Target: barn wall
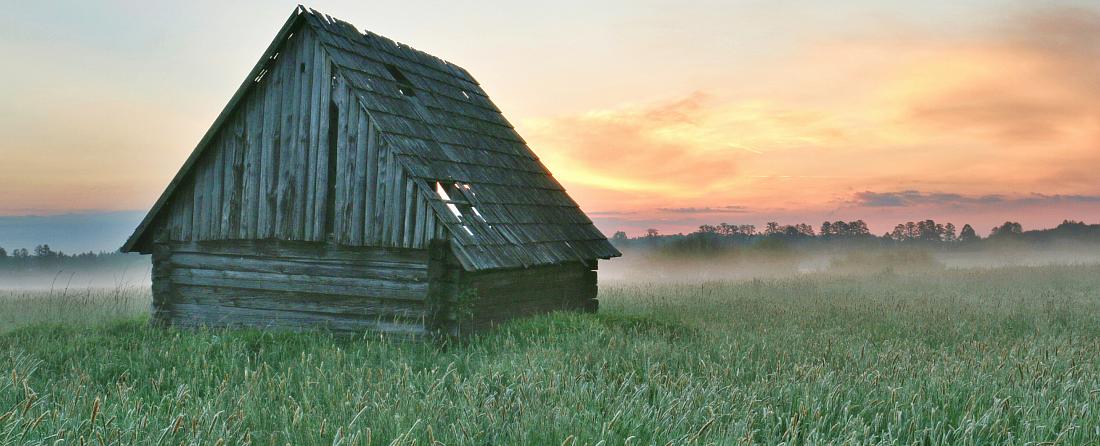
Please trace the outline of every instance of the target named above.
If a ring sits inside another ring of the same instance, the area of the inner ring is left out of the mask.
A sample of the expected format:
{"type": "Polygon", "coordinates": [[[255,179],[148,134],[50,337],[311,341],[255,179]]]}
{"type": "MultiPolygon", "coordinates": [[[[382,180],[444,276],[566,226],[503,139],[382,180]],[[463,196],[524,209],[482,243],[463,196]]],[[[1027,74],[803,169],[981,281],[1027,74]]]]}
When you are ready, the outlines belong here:
{"type": "Polygon", "coordinates": [[[156,226],[173,241],[260,239],[319,242],[329,240],[328,221],[329,180],[335,181],[331,241],[345,245],[426,248],[428,240],[444,236],[443,227],[413,183],[380,138],[379,134],[340,74],[334,72],[328,54],[309,28],[299,28],[281,48],[278,55],[218,131],[159,217],[156,226]],[[329,135],[335,136],[335,178],[329,178],[329,135]],[[330,114],[330,103],[337,109],[336,120],[330,114]]]}
{"type": "Polygon", "coordinates": [[[452,335],[466,335],[486,330],[512,319],[557,311],[571,311],[594,312],[598,309],[597,273],[594,269],[595,260],[589,265],[577,262],[520,269],[494,270],[476,272],[464,271],[452,255],[435,255],[431,257],[432,285],[430,293],[440,295],[430,297],[443,301],[446,308],[436,322],[441,330],[452,335]]]}
{"type": "Polygon", "coordinates": [[[374,330],[407,335],[423,335],[430,310],[428,302],[428,256],[426,250],[382,248],[352,248],[312,243],[227,241],[194,243],[159,243],[154,250],[154,319],[159,322],[179,326],[237,327],[242,326],[296,330],[322,327],[336,331],[355,332],[374,330]]]}

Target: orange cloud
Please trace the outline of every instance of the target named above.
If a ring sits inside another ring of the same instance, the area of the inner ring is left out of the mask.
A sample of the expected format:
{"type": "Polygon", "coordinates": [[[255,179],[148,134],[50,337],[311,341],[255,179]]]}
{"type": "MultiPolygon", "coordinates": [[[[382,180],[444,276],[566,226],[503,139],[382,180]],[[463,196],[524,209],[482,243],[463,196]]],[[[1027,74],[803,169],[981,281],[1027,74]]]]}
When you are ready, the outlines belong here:
{"type": "Polygon", "coordinates": [[[880,212],[882,207],[851,200],[859,192],[904,198],[893,191],[927,191],[908,195],[908,202],[931,214],[950,206],[952,214],[981,206],[987,214],[991,205],[1017,208],[1022,206],[1098,207],[1097,201],[1064,198],[1100,196],[1095,170],[1100,162],[1100,12],[1078,9],[1041,9],[969,36],[939,37],[924,33],[906,38],[866,38],[820,43],[773,66],[775,79],[736,79],[736,95],[720,87],[667,102],[628,105],[572,115],[523,121],[521,130],[549,167],[587,209],[614,212],[619,223],[629,220],[689,224],[729,218],[760,219],[778,215],[821,215],[845,209],[854,213],[880,212]],[[692,221],[673,209],[691,209],[692,221]],[[736,206],[738,213],[723,212],[724,206],[736,206]],[[758,81],[758,92],[745,86],[758,81]],[[1004,197],[997,203],[987,197],[1004,197]]]}
{"type": "Polygon", "coordinates": [[[682,207],[717,199],[746,199],[745,186],[761,173],[744,167],[754,164],[754,159],[771,153],[838,143],[846,138],[842,130],[831,125],[823,115],[807,109],[787,109],[763,102],[728,102],[704,93],[696,93],[671,102],[625,106],[615,109],[593,111],[578,115],[524,121],[521,130],[559,179],[587,196],[602,190],[606,199],[598,205],[604,210],[618,210],[649,206],[658,202],[673,202],[682,207]]]}

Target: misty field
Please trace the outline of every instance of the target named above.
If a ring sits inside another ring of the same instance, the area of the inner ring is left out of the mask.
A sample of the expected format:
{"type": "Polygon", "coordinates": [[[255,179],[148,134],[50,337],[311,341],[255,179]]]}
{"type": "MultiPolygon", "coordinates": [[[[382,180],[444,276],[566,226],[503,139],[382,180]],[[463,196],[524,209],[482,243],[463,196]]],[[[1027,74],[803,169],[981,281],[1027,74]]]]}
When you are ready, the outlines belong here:
{"type": "Polygon", "coordinates": [[[558,314],[515,322],[493,333],[454,346],[400,342],[371,336],[348,338],[319,333],[296,334],[249,331],[181,331],[148,327],[144,317],[150,295],[144,288],[0,294],[0,444],[246,444],[1046,444],[1097,444],[1100,436],[1100,265],[927,270],[868,274],[816,273],[761,279],[681,283],[603,282],[599,315],[558,314]]]}

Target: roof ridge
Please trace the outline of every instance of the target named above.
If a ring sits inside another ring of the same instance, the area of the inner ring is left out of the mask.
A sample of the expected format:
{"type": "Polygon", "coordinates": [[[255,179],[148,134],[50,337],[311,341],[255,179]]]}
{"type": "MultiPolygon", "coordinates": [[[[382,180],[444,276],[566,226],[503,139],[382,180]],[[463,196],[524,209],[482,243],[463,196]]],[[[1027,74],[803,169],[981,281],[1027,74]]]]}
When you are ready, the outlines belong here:
{"type": "MultiPolygon", "coordinates": [[[[367,29],[361,29],[348,22],[323,13],[313,8],[308,8],[307,13],[327,19],[330,24],[338,26],[342,26],[355,31],[361,37],[369,39],[372,38],[380,40],[396,48],[401,48],[427,58],[432,59],[450,68],[459,70],[461,75],[465,77],[473,83],[479,85],[473,77],[466,69],[455,63],[443,58],[419,49],[413,46],[391,38],[367,29]]],[[[399,57],[403,56],[386,51],[387,53],[399,57]]]]}

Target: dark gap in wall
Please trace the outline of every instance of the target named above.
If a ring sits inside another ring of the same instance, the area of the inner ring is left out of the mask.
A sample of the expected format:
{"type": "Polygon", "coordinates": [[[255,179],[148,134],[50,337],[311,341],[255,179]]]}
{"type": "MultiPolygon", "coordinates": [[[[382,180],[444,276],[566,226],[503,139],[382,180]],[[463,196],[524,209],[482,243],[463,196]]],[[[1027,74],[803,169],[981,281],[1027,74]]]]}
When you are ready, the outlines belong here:
{"type": "Polygon", "coordinates": [[[327,139],[327,149],[328,153],[327,168],[327,176],[325,214],[325,229],[324,234],[329,237],[334,236],[334,231],[336,200],[337,151],[339,118],[339,109],[335,101],[330,101],[329,114],[329,123],[327,139]]]}

